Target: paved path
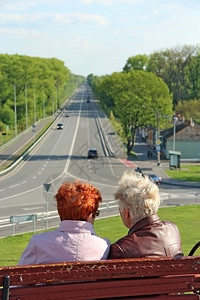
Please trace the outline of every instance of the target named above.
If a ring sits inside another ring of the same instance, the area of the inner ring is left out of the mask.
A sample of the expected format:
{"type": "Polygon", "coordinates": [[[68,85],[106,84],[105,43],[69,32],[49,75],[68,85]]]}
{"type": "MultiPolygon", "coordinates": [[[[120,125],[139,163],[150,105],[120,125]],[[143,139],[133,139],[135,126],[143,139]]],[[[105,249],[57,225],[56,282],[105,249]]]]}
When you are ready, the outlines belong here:
{"type": "Polygon", "coordinates": [[[35,142],[34,141],[34,140],[37,134],[49,123],[53,121],[53,116],[52,118],[48,118],[41,121],[37,123],[36,127],[31,130],[31,128],[28,132],[20,134],[17,138],[17,139],[12,142],[6,147],[1,150],[0,148],[0,164],[1,168],[5,166],[7,166],[13,163],[26,149],[26,144],[31,141],[35,142]]]}

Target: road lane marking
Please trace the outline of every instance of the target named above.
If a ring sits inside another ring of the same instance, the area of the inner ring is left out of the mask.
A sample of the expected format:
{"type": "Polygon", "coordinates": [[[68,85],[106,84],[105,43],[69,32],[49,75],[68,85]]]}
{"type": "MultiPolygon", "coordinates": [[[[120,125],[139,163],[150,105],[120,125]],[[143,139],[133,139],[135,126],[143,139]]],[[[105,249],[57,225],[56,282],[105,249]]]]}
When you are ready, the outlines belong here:
{"type": "Polygon", "coordinates": [[[66,164],[64,168],[63,173],[67,173],[68,172],[69,164],[70,164],[72,155],[75,142],[78,130],[80,120],[80,116],[83,102],[83,97],[84,93],[83,92],[80,107],[78,114],[78,115],[75,131],[73,137],[73,138],[70,149],[66,164]]]}
{"type": "Polygon", "coordinates": [[[16,187],[20,185],[20,183],[13,185],[9,187],[10,189],[16,187]]]}

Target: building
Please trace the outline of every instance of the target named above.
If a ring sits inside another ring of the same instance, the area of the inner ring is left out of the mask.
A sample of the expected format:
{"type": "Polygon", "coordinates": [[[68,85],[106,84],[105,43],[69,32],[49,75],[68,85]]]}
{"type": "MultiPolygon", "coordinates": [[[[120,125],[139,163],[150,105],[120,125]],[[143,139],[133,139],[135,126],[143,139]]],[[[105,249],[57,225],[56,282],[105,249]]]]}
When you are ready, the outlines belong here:
{"type": "Polygon", "coordinates": [[[162,155],[168,159],[169,159],[169,150],[173,150],[180,151],[181,153],[181,160],[190,161],[190,160],[195,161],[200,161],[200,127],[196,126],[192,124],[194,126],[191,126],[182,122],[176,126],[175,127],[175,149],[173,149],[174,137],[174,127],[161,131],[161,149],[162,155]]]}

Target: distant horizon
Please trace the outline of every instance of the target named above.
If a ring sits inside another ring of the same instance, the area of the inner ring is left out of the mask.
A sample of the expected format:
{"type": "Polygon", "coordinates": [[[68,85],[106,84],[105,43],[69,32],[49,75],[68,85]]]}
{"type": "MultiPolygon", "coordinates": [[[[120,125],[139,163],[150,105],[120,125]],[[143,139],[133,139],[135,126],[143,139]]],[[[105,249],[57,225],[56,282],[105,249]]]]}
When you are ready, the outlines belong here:
{"type": "Polygon", "coordinates": [[[1,53],[13,55],[15,54],[35,57],[50,58],[54,57],[63,61],[73,74],[80,75],[85,77],[90,73],[100,76],[122,71],[123,68],[128,58],[136,55],[151,54],[156,51],[160,51],[190,45],[195,46],[200,44],[200,21],[199,17],[200,9],[200,1],[196,0],[187,1],[183,0],[168,1],[156,0],[38,0],[27,1],[23,0],[16,1],[12,0],[0,0],[0,33],[1,53]]]}

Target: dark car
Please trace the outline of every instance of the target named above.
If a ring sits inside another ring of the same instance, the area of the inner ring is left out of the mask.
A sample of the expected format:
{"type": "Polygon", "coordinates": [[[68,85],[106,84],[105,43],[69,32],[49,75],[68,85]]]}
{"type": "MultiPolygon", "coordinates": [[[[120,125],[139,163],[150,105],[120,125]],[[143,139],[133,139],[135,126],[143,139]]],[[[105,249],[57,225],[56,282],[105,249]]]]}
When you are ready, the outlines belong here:
{"type": "Polygon", "coordinates": [[[93,149],[89,149],[88,152],[88,158],[98,158],[98,151],[96,149],[92,148],[93,149]]]}
{"type": "Polygon", "coordinates": [[[152,174],[148,174],[149,177],[154,183],[159,184],[162,180],[162,178],[157,176],[158,175],[152,174]]]}
{"type": "Polygon", "coordinates": [[[57,125],[57,129],[63,129],[63,124],[62,123],[58,123],[57,125]]]}

